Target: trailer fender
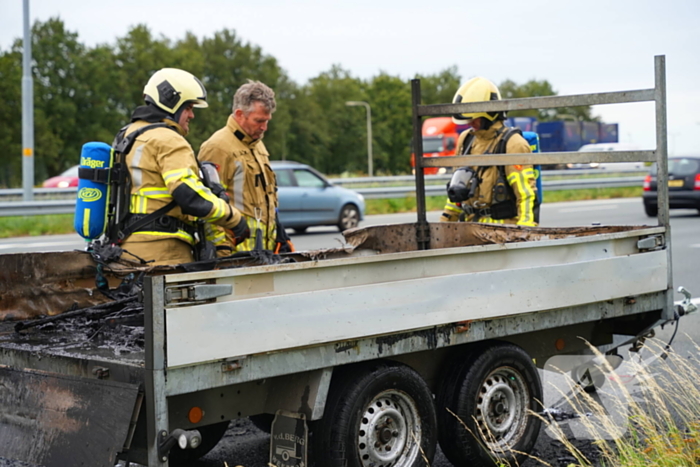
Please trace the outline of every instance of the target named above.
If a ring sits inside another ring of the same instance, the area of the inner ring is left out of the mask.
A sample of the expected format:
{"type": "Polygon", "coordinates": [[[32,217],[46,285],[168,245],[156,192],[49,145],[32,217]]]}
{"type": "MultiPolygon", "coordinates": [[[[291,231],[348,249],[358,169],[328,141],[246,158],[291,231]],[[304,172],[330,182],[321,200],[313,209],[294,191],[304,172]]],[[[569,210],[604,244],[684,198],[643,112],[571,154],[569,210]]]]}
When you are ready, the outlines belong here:
{"type": "Polygon", "coordinates": [[[269,390],[265,406],[265,412],[273,414],[280,410],[304,414],[307,420],[317,420],[322,418],[330,385],[333,368],[329,367],[317,370],[275,378],[269,390]]]}

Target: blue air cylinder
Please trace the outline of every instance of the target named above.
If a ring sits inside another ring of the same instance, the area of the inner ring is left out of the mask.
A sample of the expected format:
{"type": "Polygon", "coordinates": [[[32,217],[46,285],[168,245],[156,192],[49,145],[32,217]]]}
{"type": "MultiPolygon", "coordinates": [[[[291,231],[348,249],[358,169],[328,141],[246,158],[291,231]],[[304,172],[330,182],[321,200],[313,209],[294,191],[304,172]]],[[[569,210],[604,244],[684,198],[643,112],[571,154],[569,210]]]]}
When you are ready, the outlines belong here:
{"type": "MultiPolygon", "coordinates": [[[[529,144],[532,153],[540,153],[540,148],[539,137],[536,132],[528,131],[523,131],[523,136],[529,144]]],[[[541,172],[541,165],[535,165],[534,168],[535,172],[538,201],[542,203],[543,192],[541,172]]]]}
{"type": "Polygon", "coordinates": [[[110,193],[109,175],[112,164],[112,147],[104,142],[89,142],[83,145],[81,153],[77,197],[74,220],[74,227],[77,233],[87,240],[98,239],[106,230],[110,193]]]}

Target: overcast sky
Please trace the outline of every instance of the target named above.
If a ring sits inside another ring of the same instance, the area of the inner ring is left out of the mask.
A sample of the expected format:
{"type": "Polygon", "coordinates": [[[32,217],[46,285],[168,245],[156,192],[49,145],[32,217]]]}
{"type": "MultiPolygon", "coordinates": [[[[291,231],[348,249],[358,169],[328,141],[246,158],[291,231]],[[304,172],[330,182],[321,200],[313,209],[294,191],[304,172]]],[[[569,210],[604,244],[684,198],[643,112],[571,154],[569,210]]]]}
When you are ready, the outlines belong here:
{"type": "MultiPolygon", "coordinates": [[[[464,79],[480,75],[498,83],[508,78],[521,83],[533,78],[548,80],[560,94],[569,94],[650,88],[654,86],[654,55],[666,54],[667,77],[669,153],[678,155],[700,153],[696,135],[700,130],[700,0],[590,0],[586,1],[510,0],[493,1],[365,0],[339,1],[295,0],[237,1],[213,0],[116,0],[30,0],[31,22],[57,16],[88,45],[114,42],[116,37],[124,36],[132,25],[144,22],[153,33],[177,40],[188,30],[203,38],[225,28],[234,29],[242,40],[260,46],[264,53],[274,56],[295,82],[302,84],[337,63],[359,78],[370,78],[382,71],[408,80],[417,73],[433,74],[455,64],[464,79]]],[[[651,150],[655,147],[653,103],[597,106],[594,113],[620,125],[620,140],[651,150]]],[[[0,0],[0,49],[7,50],[14,40],[22,37],[22,0],[0,0]]]]}

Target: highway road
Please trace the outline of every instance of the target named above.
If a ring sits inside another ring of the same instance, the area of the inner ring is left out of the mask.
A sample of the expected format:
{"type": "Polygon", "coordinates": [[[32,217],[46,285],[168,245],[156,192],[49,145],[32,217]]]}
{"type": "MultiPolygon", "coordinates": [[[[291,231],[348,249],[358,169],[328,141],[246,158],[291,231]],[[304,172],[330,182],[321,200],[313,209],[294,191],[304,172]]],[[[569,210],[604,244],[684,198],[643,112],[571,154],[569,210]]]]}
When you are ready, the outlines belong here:
{"type": "MultiPolygon", "coordinates": [[[[657,220],[645,216],[640,198],[544,204],[542,208],[542,226],[573,226],[599,224],[604,225],[622,224],[629,225],[655,225],[657,220]]],[[[694,210],[674,210],[671,214],[674,286],[682,285],[694,293],[694,297],[700,297],[700,275],[697,271],[700,266],[700,215],[694,210]]],[[[268,436],[260,432],[247,421],[235,421],[222,441],[208,456],[193,464],[196,467],[220,467],[224,465],[252,467],[266,465],[269,452],[268,436]]],[[[0,239],[0,253],[11,253],[31,251],[52,251],[84,248],[84,241],[76,235],[60,235],[26,238],[0,239]]],[[[292,239],[299,250],[342,246],[343,240],[337,229],[330,227],[311,227],[304,235],[292,235],[292,239]]],[[[674,343],[674,350],[681,355],[697,356],[698,350],[690,337],[700,335],[700,313],[683,318],[681,329],[674,343]]],[[[554,447],[551,439],[542,433],[536,449],[538,455],[552,465],[559,465],[558,459],[566,453],[559,447],[554,447]]],[[[403,214],[368,216],[361,226],[415,222],[415,214],[403,214]]],[[[449,463],[439,451],[432,465],[436,467],[450,467],[449,463]]],[[[663,341],[668,341],[673,330],[670,326],[656,335],[663,341]]],[[[428,217],[430,221],[437,221],[440,212],[431,212],[428,217]]],[[[527,467],[539,465],[529,460],[527,467]]],[[[682,299],[677,294],[675,300],[682,299]]]]}
{"type": "MultiPolygon", "coordinates": [[[[640,198],[624,198],[626,199],[603,200],[543,204],[541,214],[542,226],[570,226],[599,224],[604,225],[622,224],[629,225],[655,225],[656,219],[645,216],[640,198]]],[[[700,262],[700,217],[695,210],[673,210],[671,216],[674,279],[675,285],[683,285],[700,296],[700,276],[696,271],[700,262]]],[[[86,243],[76,234],[0,239],[0,254],[7,253],[84,249],[86,243]]],[[[335,227],[311,227],[305,234],[297,235],[290,232],[294,245],[300,250],[337,247],[344,243],[342,236],[335,227]]],[[[410,222],[415,222],[416,218],[414,213],[367,216],[360,226],[364,226],[410,222]]],[[[428,217],[429,221],[437,221],[441,212],[429,212],[428,217]]]]}

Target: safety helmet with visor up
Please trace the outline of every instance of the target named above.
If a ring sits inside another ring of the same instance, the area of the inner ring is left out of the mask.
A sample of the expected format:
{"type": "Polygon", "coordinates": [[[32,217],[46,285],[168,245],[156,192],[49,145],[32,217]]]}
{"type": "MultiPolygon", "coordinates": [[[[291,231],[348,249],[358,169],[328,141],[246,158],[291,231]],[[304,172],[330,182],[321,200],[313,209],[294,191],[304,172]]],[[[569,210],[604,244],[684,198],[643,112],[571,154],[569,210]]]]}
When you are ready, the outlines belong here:
{"type": "MultiPolygon", "coordinates": [[[[453,99],[453,103],[466,103],[490,101],[501,100],[501,96],[498,87],[489,80],[482,77],[475,77],[463,84],[457,91],[453,99]]],[[[473,119],[482,117],[491,122],[505,117],[505,112],[476,112],[472,113],[453,114],[452,119],[456,124],[468,123],[473,119]]]]}
{"type": "Polygon", "coordinates": [[[144,88],[143,92],[145,101],[154,105],[172,115],[177,115],[179,111],[183,109],[184,104],[190,103],[197,108],[204,108],[208,107],[206,90],[200,80],[190,73],[186,71],[174,68],[163,68],[152,75],[144,88]]]}

